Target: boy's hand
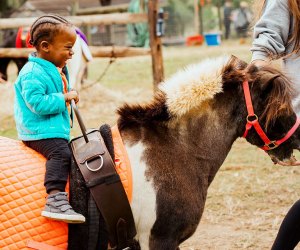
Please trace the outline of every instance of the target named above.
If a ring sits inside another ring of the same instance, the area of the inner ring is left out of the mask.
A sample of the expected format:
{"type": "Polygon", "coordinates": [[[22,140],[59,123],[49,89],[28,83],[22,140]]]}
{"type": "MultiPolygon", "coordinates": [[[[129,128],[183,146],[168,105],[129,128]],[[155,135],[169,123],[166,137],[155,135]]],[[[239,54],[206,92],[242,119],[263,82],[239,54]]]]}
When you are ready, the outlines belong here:
{"type": "Polygon", "coordinates": [[[74,100],[76,104],[79,100],[79,96],[76,90],[72,90],[69,92],[64,94],[65,101],[67,102],[71,102],[71,100],[74,100]]]}

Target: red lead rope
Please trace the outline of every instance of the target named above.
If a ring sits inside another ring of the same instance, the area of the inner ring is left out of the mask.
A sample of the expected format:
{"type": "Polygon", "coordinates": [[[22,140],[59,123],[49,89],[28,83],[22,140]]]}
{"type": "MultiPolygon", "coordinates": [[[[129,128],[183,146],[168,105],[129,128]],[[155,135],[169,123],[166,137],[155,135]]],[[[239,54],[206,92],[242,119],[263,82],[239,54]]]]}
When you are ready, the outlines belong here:
{"type": "Polygon", "coordinates": [[[291,137],[292,135],[296,130],[300,124],[300,118],[297,118],[296,122],[294,125],[282,139],[276,141],[276,140],[271,141],[265,133],[261,127],[258,121],[258,117],[254,112],[254,111],[251,98],[248,81],[246,79],[243,83],[243,87],[246,104],[247,110],[248,111],[246,127],[243,137],[246,138],[248,132],[252,127],[253,126],[257,133],[264,142],[266,144],[262,147],[261,148],[266,151],[274,149],[291,137]]]}

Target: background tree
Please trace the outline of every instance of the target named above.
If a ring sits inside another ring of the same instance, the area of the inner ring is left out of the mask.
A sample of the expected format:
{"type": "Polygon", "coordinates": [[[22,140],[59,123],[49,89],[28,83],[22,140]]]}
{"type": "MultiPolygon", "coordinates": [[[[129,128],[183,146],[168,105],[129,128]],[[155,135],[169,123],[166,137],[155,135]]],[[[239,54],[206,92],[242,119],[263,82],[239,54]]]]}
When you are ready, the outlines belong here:
{"type": "Polygon", "coordinates": [[[16,9],[18,8],[26,2],[26,0],[1,0],[0,3],[0,17],[5,18],[5,17],[9,17],[12,12],[16,9]]]}

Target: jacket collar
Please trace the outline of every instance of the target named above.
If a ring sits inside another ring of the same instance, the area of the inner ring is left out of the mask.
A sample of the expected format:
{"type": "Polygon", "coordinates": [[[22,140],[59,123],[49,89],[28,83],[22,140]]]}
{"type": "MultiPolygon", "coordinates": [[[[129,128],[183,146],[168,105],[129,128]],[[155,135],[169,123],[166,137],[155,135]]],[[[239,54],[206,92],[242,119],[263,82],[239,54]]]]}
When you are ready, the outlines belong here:
{"type": "MultiPolygon", "coordinates": [[[[56,67],[53,63],[42,58],[37,57],[37,53],[36,52],[32,52],[34,53],[29,54],[29,61],[38,63],[39,64],[43,67],[49,69],[49,72],[57,71],[59,76],[59,72],[58,72],[56,67]]],[[[65,65],[62,69],[62,70],[66,76],[69,81],[69,76],[68,71],[66,66],[65,65]]]]}

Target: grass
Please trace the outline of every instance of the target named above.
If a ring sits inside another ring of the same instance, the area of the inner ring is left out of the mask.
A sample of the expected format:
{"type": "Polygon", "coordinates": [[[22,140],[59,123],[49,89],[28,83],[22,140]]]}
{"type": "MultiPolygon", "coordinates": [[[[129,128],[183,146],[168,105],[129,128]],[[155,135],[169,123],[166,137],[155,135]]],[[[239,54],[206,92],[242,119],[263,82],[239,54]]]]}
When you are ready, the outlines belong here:
{"type": "MultiPolygon", "coordinates": [[[[209,189],[205,211],[199,227],[194,236],[183,244],[181,249],[185,250],[192,249],[219,249],[223,250],[242,249],[270,249],[281,221],[289,208],[299,197],[300,184],[299,179],[300,171],[298,167],[286,167],[274,166],[269,158],[262,150],[250,145],[243,139],[239,139],[234,143],[233,147],[209,189]]],[[[114,124],[117,117],[115,113],[116,108],[124,102],[137,102],[144,101],[150,98],[153,90],[151,60],[149,56],[130,58],[118,58],[109,68],[100,83],[95,84],[90,88],[81,91],[80,110],[87,127],[98,127],[104,123],[114,124]]],[[[236,41],[228,41],[217,47],[208,47],[204,45],[199,47],[168,47],[163,49],[164,67],[166,78],[186,65],[197,62],[209,57],[214,57],[224,54],[228,55],[232,54],[248,62],[250,61],[250,43],[241,45],[236,41]]],[[[6,87],[0,85],[0,105],[2,109],[0,113],[0,135],[9,137],[16,138],[12,110],[12,99],[13,85],[9,83],[6,87]]],[[[89,66],[89,81],[93,82],[99,78],[110,59],[95,59],[89,66]]],[[[80,132],[76,123],[72,135],[77,136],[80,132]]],[[[14,68],[9,79],[15,79],[14,68]]],[[[299,153],[296,158],[300,158],[299,153]]]]}
{"type": "Polygon", "coordinates": [[[16,132],[14,120],[12,115],[8,115],[10,116],[6,116],[2,119],[1,119],[0,136],[3,136],[15,139],[17,138],[17,132],[16,132]]]}

